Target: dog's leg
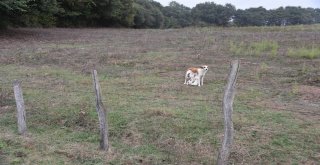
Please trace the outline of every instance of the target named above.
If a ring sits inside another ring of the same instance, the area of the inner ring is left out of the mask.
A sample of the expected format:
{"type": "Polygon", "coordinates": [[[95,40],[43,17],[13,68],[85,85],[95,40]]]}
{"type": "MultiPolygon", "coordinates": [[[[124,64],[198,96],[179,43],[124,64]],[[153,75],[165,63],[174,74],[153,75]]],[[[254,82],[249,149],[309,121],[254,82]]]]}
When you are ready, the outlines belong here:
{"type": "Polygon", "coordinates": [[[200,86],[199,74],[198,76],[197,74],[194,78],[194,81],[197,83],[194,85],[200,86]]]}
{"type": "Polygon", "coordinates": [[[203,82],[204,76],[201,76],[201,84],[203,87],[203,82]]]}
{"type": "Polygon", "coordinates": [[[199,84],[199,80],[198,79],[199,75],[197,74],[193,74],[192,79],[192,85],[194,85],[198,86],[199,84]]]}
{"type": "Polygon", "coordinates": [[[187,84],[188,85],[187,81],[188,81],[190,75],[191,74],[187,72],[185,76],[185,80],[184,84],[187,84]]]}
{"type": "Polygon", "coordinates": [[[192,73],[189,74],[188,85],[194,85],[195,79],[196,74],[192,73]]]}
{"type": "Polygon", "coordinates": [[[189,78],[187,78],[187,83],[185,84],[189,85],[192,85],[192,81],[193,82],[191,77],[189,78]]]}

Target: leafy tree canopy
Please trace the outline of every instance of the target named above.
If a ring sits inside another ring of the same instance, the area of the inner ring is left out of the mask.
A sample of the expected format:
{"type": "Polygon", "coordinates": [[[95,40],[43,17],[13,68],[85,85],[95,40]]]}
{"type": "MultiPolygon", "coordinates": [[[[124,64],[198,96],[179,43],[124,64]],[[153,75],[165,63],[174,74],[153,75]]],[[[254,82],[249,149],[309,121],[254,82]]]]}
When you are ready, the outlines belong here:
{"type": "Polygon", "coordinates": [[[234,6],[230,4],[221,5],[211,2],[200,3],[192,8],[187,7],[175,1],[170,2],[168,6],[162,6],[159,2],[152,0],[0,0],[0,28],[4,28],[8,26],[43,27],[80,27],[115,26],[141,28],[178,28],[192,26],[205,26],[209,25],[220,26],[277,26],[286,25],[309,24],[320,23],[320,9],[296,7],[291,6],[283,7],[276,9],[268,10],[262,7],[244,9],[246,10],[238,9],[234,6]]]}

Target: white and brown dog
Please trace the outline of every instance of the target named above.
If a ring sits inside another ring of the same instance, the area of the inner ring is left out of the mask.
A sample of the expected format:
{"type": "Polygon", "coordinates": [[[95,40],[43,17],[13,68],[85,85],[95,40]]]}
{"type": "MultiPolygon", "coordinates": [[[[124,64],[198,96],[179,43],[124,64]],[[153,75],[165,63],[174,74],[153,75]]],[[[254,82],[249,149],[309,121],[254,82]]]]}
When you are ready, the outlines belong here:
{"type": "Polygon", "coordinates": [[[201,86],[203,85],[203,80],[205,75],[208,70],[208,66],[206,65],[204,65],[200,67],[192,67],[188,69],[185,76],[185,80],[184,84],[190,85],[194,85],[201,86]]]}

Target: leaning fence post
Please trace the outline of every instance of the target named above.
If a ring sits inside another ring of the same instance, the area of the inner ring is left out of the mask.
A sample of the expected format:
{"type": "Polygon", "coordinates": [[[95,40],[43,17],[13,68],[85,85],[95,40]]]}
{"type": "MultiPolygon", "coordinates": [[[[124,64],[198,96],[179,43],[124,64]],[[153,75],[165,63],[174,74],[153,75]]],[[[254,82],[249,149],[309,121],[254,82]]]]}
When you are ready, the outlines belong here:
{"type": "Polygon", "coordinates": [[[228,80],[225,90],[223,100],[224,123],[224,137],[221,149],[220,149],[217,161],[217,165],[225,165],[228,163],[228,159],[230,155],[230,151],[233,143],[233,134],[234,132],[232,119],[233,103],[234,98],[235,94],[235,89],[236,83],[239,67],[239,60],[235,60],[231,62],[231,68],[229,73],[228,80]]]}
{"type": "Polygon", "coordinates": [[[93,70],[93,78],[94,86],[96,97],[96,110],[98,114],[100,131],[100,149],[108,151],[109,146],[108,141],[108,126],[106,120],[106,114],[107,114],[106,110],[103,105],[101,97],[100,87],[96,70],[93,70]]]}
{"type": "Polygon", "coordinates": [[[13,83],[14,93],[17,109],[17,117],[18,129],[18,133],[24,135],[26,133],[27,129],[26,122],[26,118],[25,107],[23,97],[21,86],[21,83],[17,80],[16,79],[13,83]]]}

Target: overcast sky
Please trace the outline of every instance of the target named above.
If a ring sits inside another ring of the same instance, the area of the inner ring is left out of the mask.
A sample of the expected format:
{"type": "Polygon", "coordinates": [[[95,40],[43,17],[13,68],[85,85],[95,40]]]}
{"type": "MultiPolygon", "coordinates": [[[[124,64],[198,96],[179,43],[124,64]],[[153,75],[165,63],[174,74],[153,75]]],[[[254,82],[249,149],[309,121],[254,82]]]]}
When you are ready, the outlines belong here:
{"type": "MultiPolygon", "coordinates": [[[[284,7],[287,6],[300,6],[305,8],[308,7],[316,8],[320,8],[320,0],[213,0],[216,4],[226,5],[224,4],[229,3],[230,3],[234,5],[237,9],[244,9],[252,7],[257,7],[262,6],[267,9],[275,9],[282,6],[284,7]]],[[[177,2],[191,8],[200,3],[209,2],[207,1],[213,2],[209,0],[174,0],[177,2]]],[[[168,4],[173,0],[153,0],[159,2],[164,6],[168,6],[168,4]]]]}

